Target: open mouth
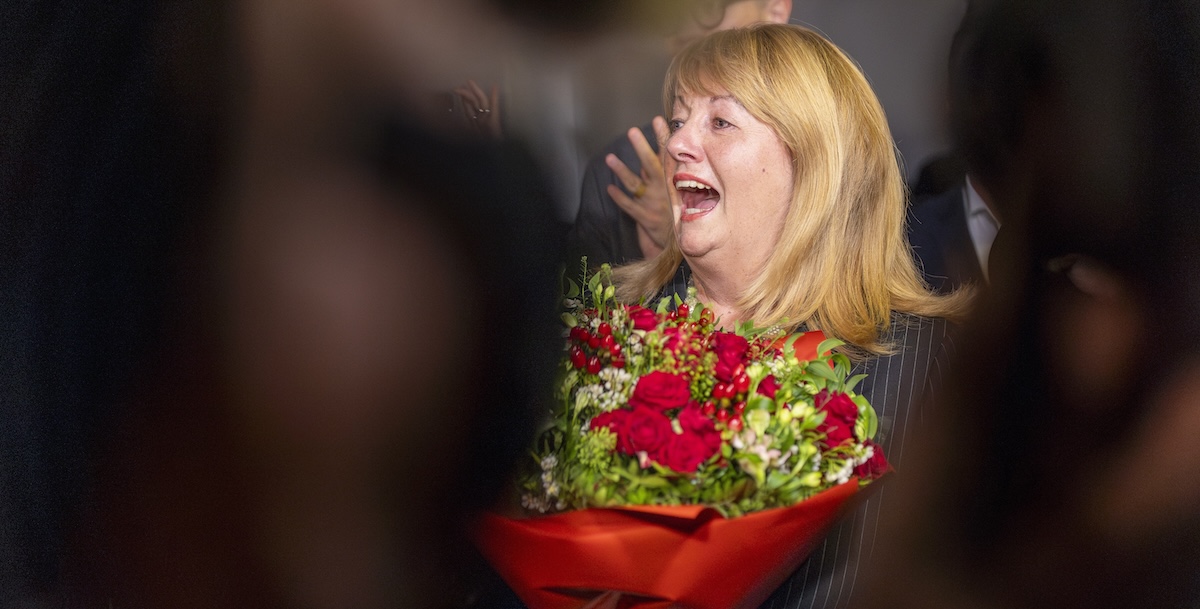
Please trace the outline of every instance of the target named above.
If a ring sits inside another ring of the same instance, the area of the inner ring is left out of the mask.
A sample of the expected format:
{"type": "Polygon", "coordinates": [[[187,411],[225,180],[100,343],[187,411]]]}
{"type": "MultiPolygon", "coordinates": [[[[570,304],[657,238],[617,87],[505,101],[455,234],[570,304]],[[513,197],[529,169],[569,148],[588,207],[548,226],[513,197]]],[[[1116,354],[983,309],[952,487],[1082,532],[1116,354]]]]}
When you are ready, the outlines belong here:
{"type": "Polygon", "coordinates": [[[720,193],[709,185],[692,177],[676,176],[675,187],[680,194],[682,206],[681,222],[693,221],[713,210],[718,204],[720,200],[720,193]]]}

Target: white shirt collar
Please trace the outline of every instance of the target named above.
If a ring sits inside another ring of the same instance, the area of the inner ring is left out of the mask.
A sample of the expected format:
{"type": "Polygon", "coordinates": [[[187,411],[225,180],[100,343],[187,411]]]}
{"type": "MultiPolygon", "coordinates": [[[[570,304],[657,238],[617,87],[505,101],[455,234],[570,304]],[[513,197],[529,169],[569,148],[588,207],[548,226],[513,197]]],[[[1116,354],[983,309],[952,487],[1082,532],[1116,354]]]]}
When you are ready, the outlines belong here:
{"type": "Polygon", "coordinates": [[[994,216],[973,185],[969,176],[963,189],[963,194],[968,230],[974,246],[985,280],[988,278],[988,260],[990,249],[1000,225],[999,221],[994,216]]]}

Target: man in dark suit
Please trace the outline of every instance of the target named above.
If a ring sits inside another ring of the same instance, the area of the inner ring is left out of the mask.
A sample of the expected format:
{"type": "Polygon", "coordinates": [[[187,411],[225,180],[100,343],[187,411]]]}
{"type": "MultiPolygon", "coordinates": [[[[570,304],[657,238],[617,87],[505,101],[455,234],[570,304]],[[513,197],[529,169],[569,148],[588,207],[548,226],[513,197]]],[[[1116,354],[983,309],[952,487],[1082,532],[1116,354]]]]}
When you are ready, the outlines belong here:
{"type": "MultiPolygon", "coordinates": [[[[960,172],[953,186],[938,194],[915,200],[909,212],[908,238],[927,283],[936,291],[946,293],[966,284],[985,285],[988,281],[989,254],[1000,226],[1001,213],[997,210],[989,193],[997,183],[992,173],[978,171],[981,160],[980,154],[966,155],[953,154],[930,163],[921,173],[921,178],[913,194],[916,198],[920,188],[941,167],[960,172]]],[[[977,88],[980,76],[970,69],[968,53],[979,52],[968,47],[973,43],[972,17],[979,8],[972,3],[952,40],[948,61],[948,94],[946,103],[957,150],[990,150],[997,138],[987,123],[974,118],[980,110],[977,88]]]]}
{"type": "Polygon", "coordinates": [[[946,293],[966,284],[983,285],[987,280],[988,254],[999,228],[998,216],[976,181],[967,176],[956,187],[934,196],[915,202],[910,211],[908,237],[926,280],[936,291],[946,293]]]}

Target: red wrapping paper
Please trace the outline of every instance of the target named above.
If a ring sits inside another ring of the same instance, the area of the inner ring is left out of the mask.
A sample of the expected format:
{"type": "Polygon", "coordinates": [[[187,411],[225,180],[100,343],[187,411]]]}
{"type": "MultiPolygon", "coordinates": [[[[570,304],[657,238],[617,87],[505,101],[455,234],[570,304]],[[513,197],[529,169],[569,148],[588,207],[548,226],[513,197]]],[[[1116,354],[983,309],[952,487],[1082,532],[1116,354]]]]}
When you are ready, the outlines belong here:
{"type": "Polygon", "coordinates": [[[530,609],[571,609],[625,607],[648,609],[683,607],[694,609],[750,609],[759,606],[815,548],[858,489],[857,478],[787,508],[768,509],[728,520],[705,506],[633,506],[589,509],[519,520],[488,513],[478,522],[474,536],[483,554],[530,609]]]}

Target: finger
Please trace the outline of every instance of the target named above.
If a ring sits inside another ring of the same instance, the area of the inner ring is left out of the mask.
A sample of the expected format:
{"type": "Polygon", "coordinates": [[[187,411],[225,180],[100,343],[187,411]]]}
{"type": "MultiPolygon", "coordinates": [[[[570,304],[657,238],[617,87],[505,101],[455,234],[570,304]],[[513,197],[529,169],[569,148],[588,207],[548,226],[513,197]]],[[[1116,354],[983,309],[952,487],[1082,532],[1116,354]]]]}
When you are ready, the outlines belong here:
{"type": "Polygon", "coordinates": [[[641,177],[635,174],[614,154],[608,154],[605,158],[605,162],[624,186],[628,192],[633,193],[639,190],[647,187],[644,183],[641,177]]]}
{"type": "Polygon", "coordinates": [[[478,104],[476,107],[486,112],[490,112],[492,106],[489,102],[489,98],[486,92],[476,83],[472,80],[468,80],[468,85],[474,94],[474,98],[478,104]]]}
{"type": "Polygon", "coordinates": [[[454,89],[454,93],[458,96],[467,114],[472,115],[477,114],[477,110],[479,106],[476,101],[472,92],[468,89],[461,87],[454,89]]]}
{"type": "Polygon", "coordinates": [[[641,178],[650,183],[654,184],[661,180],[661,165],[658,155],[650,145],[640,128],[632,128],[628,131],[627,136],[640,160],[642,165],[642,174],[641,178]]]}
{"type": "Polygon", "coordinates": [[[655,116],[652,121],[652,125],[656,136],[660,153],[665,150],[667,141],[670,136],[669,126],[665,118],[661,116],[655,116]]]}
{"type": "Polygon", "coordinates": [[[491,89],[491,93],[489,98],[490,106],[494,113],[498,114],[500,105],[499,93],[499,86],[494,84],[491,89]]]}
{"type": "Polygon", "coordinates": [[[486,100],[488,96],[480,86],[476,82],[472,80],[468,80],[467,86],[472,90],[478,99],[482,100],[486,100]]]}
{"type": "Polygon", "coordinates": [[[623,211],[629,215],[639,224],[644,220],[644,211],[639,203],[615,185],[611,184],[607,186],[607,192],[613,200],[623,211]]]}
{"type": "Polygon", "coordinates": [[[657,116],[653,119],[652,124],[659,142],[659,173],[663,180],[664,186],[670,184],[669,169],[670,164],[668,157],[667,142],[670,136],[669,127],[666,120],[662,116],[657,116]]]}

